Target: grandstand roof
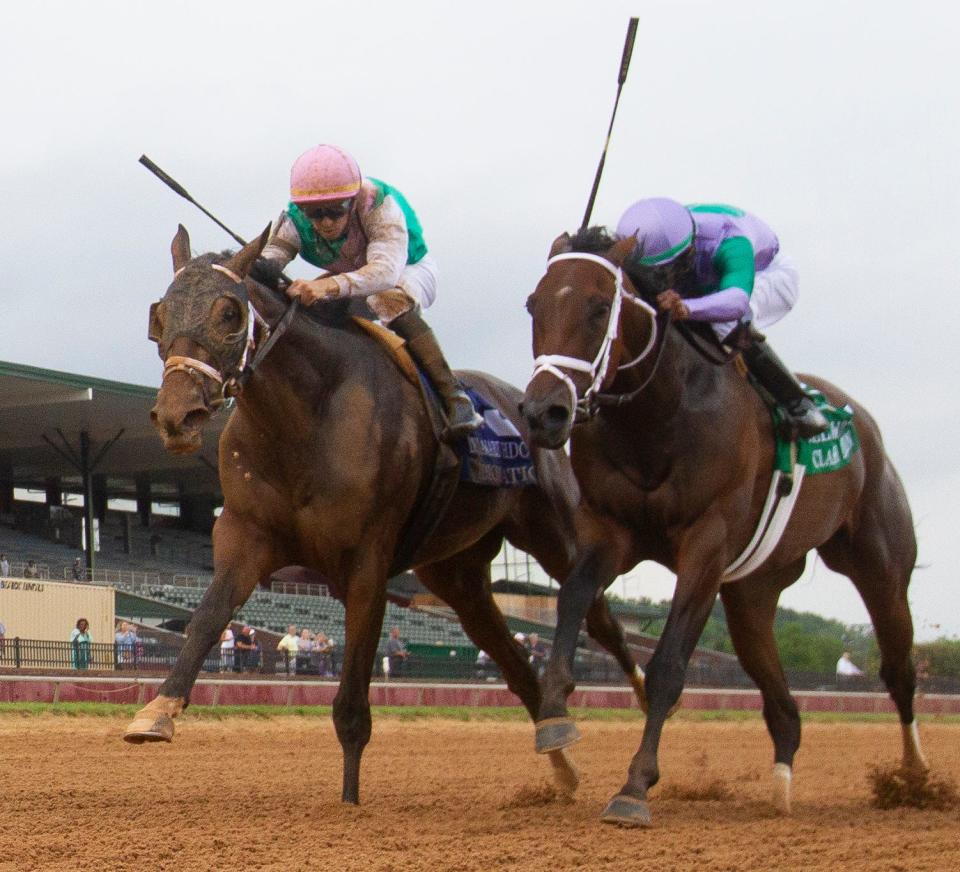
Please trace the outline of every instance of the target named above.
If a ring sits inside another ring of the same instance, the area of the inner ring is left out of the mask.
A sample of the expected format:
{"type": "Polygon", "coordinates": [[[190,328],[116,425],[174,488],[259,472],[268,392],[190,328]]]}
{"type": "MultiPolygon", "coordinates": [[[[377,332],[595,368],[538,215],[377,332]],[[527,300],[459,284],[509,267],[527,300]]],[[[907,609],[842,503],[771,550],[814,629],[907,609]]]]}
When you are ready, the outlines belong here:
{"type": "Polygon", "coordinates": [[[139,474],[148,472],[156,497],[169,489],[169,493],[219,493],[216,459],[217,441],[228,415],[216,414],[207,427],[203,449],[197,455],[181,456],[166,453],[150,421],[149,411],[155,401],[157,388],[125,383],[0,361],[0,467],[16,485],[42,487],[46,478],[59,476],[66,487],[73,483],[79,488],[80,477],[75,467],[49,444],[77,457],[81,430],[89,433],[92,459],[96,459],[102,450],[122,431],[118,439],[103,455],[94,472],[107,475],[107,489],[110,496],[132,494],[132,480],[139,474]]]}

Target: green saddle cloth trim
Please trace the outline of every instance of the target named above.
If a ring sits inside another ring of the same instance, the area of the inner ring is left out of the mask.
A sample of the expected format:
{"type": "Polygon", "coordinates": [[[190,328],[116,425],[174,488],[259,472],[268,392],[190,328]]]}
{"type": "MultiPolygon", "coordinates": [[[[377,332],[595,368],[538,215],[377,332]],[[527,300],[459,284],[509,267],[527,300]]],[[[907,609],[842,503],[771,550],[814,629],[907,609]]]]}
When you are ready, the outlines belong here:
{"type": "Polygon", "coordinates": [[[853,409],[848,405],[838,408],[831,405],[822,392],[805,385],[803,389],[830,423],[829,429],[823,433],[809,439],[798,439],[794,444],[781,436],[784,413],[778,406],[772,410],[776,443],[775,463],[777,469],[784,473],[791,473],[795,463],[803,465],[808,475],[832,472],[846,467],[861,446],[853,419],[853,409]]]}

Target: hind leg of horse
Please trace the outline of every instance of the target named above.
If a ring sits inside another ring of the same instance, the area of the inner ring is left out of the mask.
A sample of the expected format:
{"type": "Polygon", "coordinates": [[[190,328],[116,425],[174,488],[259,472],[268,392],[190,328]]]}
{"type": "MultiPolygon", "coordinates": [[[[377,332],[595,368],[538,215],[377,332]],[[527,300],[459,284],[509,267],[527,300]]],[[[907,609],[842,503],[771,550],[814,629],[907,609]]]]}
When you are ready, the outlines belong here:
{"type": "Polygon", "coordinates": [[[190,692],[205,659],[235,612],[248,598],[260,580],[284,563],[271,540],[264,535],[259,525],[240,519],[226,508],[215,524],[213,535],[215,571],[214,578],[193,615],[187,628],[187,639],[170,674],[161,686],[157,697],[137,713],[123,736],[126,741],[137,744],[147,741],[171,741],[174,733],[173,719],[188,705],[190,692]]]}
{"type": "MultiPolygon", "coordinates": [[[[417,576],[427,588],[447,602],[456,612],[465,631],[477,647],[484,651],[496,662],[509,689],[519,698],[533,720],[540,708],[540,687],[525,651],[512,637],[508,627],[490,592],[490,561],[497,555],[502,543],[502,536],[495,531],[466,551],[446,560],[417,568],[417,576]]],[[[573,792],[580,781],[576,771],[561,749],[550,754],[557,785],[565,792],[573,792]]]]}
{"type": "Polygon", "coordinates": [[[881,655],[880,674],[897,709],[901,725],[903,751],[902,762],[904,767],[916,770],[927,769],[927,762],[921,749],[913,705],[916,682],[915,669],[911,657],[913,641],[913,625],[907,597],[907,589],[916,554],[912,528],[904,532],[906,537],[898,539],[899,547],[889,548],[890,535],[878,528],[862,532],[851,541],[843,531],[818,550],[828,567],[849,577],[859,592],[871,617],[881,655]]]}
{"type": "Polygon", "coordinates": [[[800,743],[801,724],[796,704],[790,694],[773,633],[773,624],[780,593],[802,573],[805,563],[803,558],[780,572],[756,582],[723,584],[720,591],[734,647],[741,664],[760,690],[763,698],[763,714],[774,745],[773,802],[779,813],[789,814],[791,810],[791,781],[793,760],[800,743]]]}
{"type": "Polygon", "coordinates": [[[667,621],[656,649],[647,667],[646,682],[648,710],[640,746],[629,767],[627,781],[610,801],[601,816],[603,822],[629,826],[649,826],[652,821],[646,793],[659,781],[658,752],[663,726],[670,711],[679,700],[683,687],[688,663],[715,601],[723,565],[726,526],[720,517],[710,516],[686,530],[678,548],[676,588],[667,621]]]}
{"type": "Polygon", "coordinates": [[[371,736],[371,720],[369,698],[369,686],[386,606],[386,579],[388,568],[380,555],[393,552],[372,542],[365,552],[365,561],[345,578],[347,592],[344,654],[339,689],[333,703],[333,720],[343,754],[342,802],[358,805],[361,756],[371,736]]]}
{"type": "MultiPolygon", "coordinates": [[[[587,629],[589,635],[607,650],[618,662],[631,684],[642,711],[646,713],[648,709],[644,672],[634,660],[625,639],[622,626],[612,615],[605,596],[599,595],[591,605],[586,617],[587,629]]],[[[668,717],[680,706],[678,702],[669,712],[668,717]]]]}

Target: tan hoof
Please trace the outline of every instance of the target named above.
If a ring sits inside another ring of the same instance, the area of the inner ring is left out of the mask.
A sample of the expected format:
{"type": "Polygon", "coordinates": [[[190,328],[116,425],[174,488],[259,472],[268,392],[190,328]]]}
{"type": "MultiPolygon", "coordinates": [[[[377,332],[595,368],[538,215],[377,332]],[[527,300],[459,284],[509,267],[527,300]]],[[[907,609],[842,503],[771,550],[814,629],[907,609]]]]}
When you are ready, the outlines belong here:
{"type": "Polygon", "coordinates": [[[554,778],[558,791],[569,798],[575,793],[579,786],[580,780],[579,772],[564,750],[560,749],[549,752],[549,757],[553,770],[554,778]]]}
{"type": "Polygon", "coordinates": [[[792,810],[791,803],[792,769],[789,765],[782,763],[775,763],[773,773],[773,805],[779,815],[789,816],[792,810]]]}
{"type": "Polygon", "coordinates": [[[127,727],[123,739],[132,744],[141,744],[145,742],[172,741],[175,729],[173,719],[182,712],[185,704],[184,699],[162,696],[158,696],[135,714],[133,722],[127,727]]]}
{"type": "Polygon", "coordinates": [[[628,827],[650,827],[652,820],[648,802],[626,795],[620,794],[611,799],[601,816],[601,822],[628,827]]]}
{"type": "Polygon", "coordinates": [[[141,744],[145,742],[172,741],[175,728],[172,718],[163,714],[158,715],[150,715],[146,717],[137,717],[127,728],[124,735],[124,741],[134,744],[141,744]]]}

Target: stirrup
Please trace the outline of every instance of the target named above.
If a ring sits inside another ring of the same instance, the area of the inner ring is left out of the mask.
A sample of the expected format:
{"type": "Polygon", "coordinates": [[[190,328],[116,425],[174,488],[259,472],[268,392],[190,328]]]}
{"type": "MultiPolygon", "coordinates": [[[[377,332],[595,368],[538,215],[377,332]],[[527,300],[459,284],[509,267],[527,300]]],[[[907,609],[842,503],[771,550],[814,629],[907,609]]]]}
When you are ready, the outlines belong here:
{"type": "Polygon", "coordinates": [[[829,422],[823,414],[807,396],[783,408],[790,423],[795,430],[799,438],[808,439],[821,434],[829,428],[829,422]]]}
{"type": "Polygon", "coordinates": [[[462,391],[457,391],[450,400],[449,407],[445,410],[447,427],[444,436],[445,441],[450,442],[458,441],[470,433],[476,431],[483,423],[483,419],[477,412],[467,394],[462,391]]]}

